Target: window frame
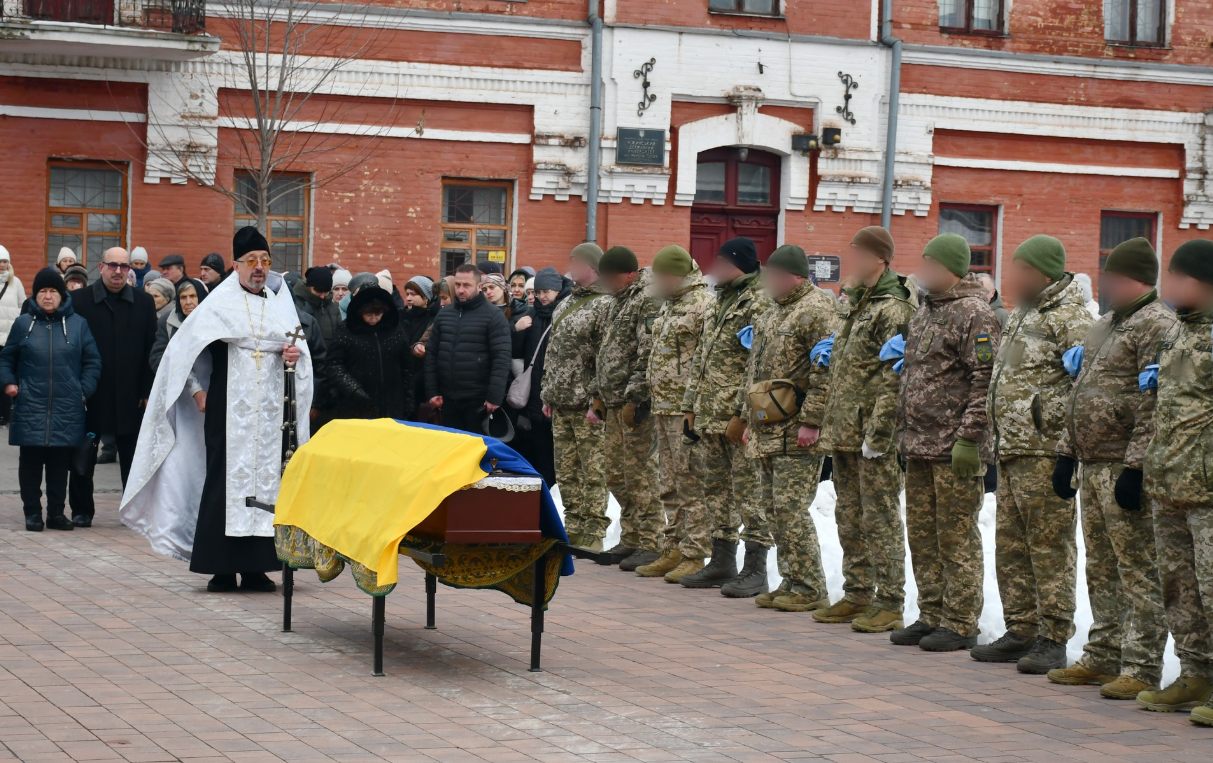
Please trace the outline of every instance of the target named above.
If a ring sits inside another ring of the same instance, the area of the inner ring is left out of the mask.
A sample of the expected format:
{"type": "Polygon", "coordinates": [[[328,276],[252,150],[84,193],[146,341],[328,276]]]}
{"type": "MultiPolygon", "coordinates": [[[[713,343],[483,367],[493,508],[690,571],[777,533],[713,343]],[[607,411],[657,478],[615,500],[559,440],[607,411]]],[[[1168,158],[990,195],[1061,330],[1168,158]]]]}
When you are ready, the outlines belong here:
{"type": "Polygon", "coordinates": [[[772,0],[772,8],[771,12],[762,12],[746,10],[743,9],[744,0],[731,0],[733,7],[732,9],[713,8],[711,5],[711,0],[708,0],[708,10],[709,14],[750,16],[761,18],[784,18],[782,6],[782,0],[772,0]]]}
{"type": "Polygon", "coordinates": [[[1138,36],[1138,19],[1137,8],[1139,0],[1122,0],[1128,4],[1129,26],[1129,38],[1124,40],[1110,39],[1106,37],[1106,18],[1105,22],[1105,43],[1114,46],[1149,48],[1166,48],[1168,44],[1168,12],[1169,0],[1159,0],[1158,37],[1158,41],[1139,41],[1138,36]]]}
{"type": "MultiPolygon", "coordinates": [[[[1147,220],[1150,225],[1149,235],[1145,237],[1156,250],[1158,250],[1158,236],[1160,229],[1160,219],[1159,212],[1122,210],[1100,209],[1100,240],[1097,277],[1093,282],[1098,291],[1095,296],[1100,305],[1101,311],[1105,311],[1111,308],[1110,304],[1105,303],[1102,281],[1107,256],[1111,253],[1112,248],[1104,249],[1103,244],[1103,226],[1106,219],[1110,218],[1147,220]]],[[[1161,256],[1159,266],[1161,271],[1161,256]]]]}
{"type": "Polygon", "coordinates": [[[1006,36],[1006,0],[997,0],[998,4],[996,15],[997,23],[995,28],[990,30],[978,29],[973,28],[975,0],[956,0],[963,5],[965,17],[965,25],[960,27],[952,27],[944,26],[940,17],[940,31],[951,34],[963,34],[993,37],[1006,36]]]}
{"type": "Polygon", "coordinates": [[[118,233],[94,232],[97,237],[116,239],[114,246],[127,248],[130,200],[129,165],[124,162],[113,162],[101,160],[77,160],[52,158],[47,161],[46,192],[44,197],[45,211],[45,246],[48,266],[55,265],[54,259],[57,254],[49,251],[50,235],[78,235],[80,239],[76,262],[89,270],[90,278],[96,277],[98,263],[90,263],[88,259],[88,245],[89,239],[88,220],[89,214],[118,214],[120,218],[118,233]],[[51,207],[52,170],[57,167],[76,169],[113,171],[119,173],[122,184],[120,194],[121,206],[117,209],[78,207],[51,207]],[[79,227],[73,229],[53,227],[52,223],[55,215],[76,215],[81,218],[79,227]]]}
{"type": "Polygon", "coordinates": [[[735,212],[753,211],[758,212],[778,211],[781,204],[779,196],[781,185],[782,158],[778,155],[762,149],[747,148],[747,158],[743,161],[740,157],[739,147],[725,146],[700,152],[697,156],[696,163],[697,178],[699,166],[706,163],[723,163],[725,167],[724,185],[726,190],[724,202],[695,199],[692,204],[698,208],[735,212]],[[768,169],[769,186],[768,191],[770,195],[768,204],[740,202],[739,167],[742,163],[764,166],[768,169]]]}
{"type": "MultiPolygon", "coordinates": [[[[273,257],[273,247],[275,243],[302,243],[301,258],[298,272],[303,273],[311,264],[311,237],[310,233],[311,221],[312,188],[311,175],[307,173],[290,172],[274,173],[273,179],[301,179],[304,194],[302,206],[303,214],[299,216],[266,214],[266,230],[262,232],[270,246],[271,257],[273,257]],[[274,220],[283,221],[302,221],[303,239],[289,237],[274,237],[273,232],[273,224],[274,220]]],[[[255,226],[257,222],[257,216],[241,212],[242,202],[235,200],[233,204],[233,229],[239,223],[255,226]]],[[[237,188],[241,176],[252,176],[249,170],[236,170],[233,176],[233,187],[237,188]]],[[[284,262],[275,261],[275,267],[284,267],[284,262]]]]}
{"type": "Polygon", "coordinates": [[[988,268],[983,266],[971,265],[969,272],[986,273],[998,283],[999,259],[999,241],[1000,209],[998,205],[988,204],[939,202],[937,233],[943,222],[943,213],[945,209],[961,211],[985,212],[991,215],[990,242],[988,246],[974,246],[970,243],[970,251],[988,251],[990,255],[988,268]]]}
{"type": "Polygon", "coordinates": [[[492,251],[495,247],[479,247],[476,243],[476,229],[503,230],[505,259],[501,264],[503,271],[508,273],[512,265],[514,254],[513,250],[514,220],[514,182],[510,180],[478,179],[451,177],[443,177],[441,183],[438,240],[438,262],[439,278],[454,274],[454,267],[447,273],[443,253],[443,249],[464,248],[470,250],[471,264],[478,264],[477,253],[481,250],[492,251]],[[487,187],[504,189],[506,194],[503,207],[505,223],[501,225],[476,223],[444,222],[447,188],[452,186],[475,187],[487,187]],[[460,245],[464,242],[445,241],[446,230],[468,230],[468,241],[465,247],[460,245]]]}

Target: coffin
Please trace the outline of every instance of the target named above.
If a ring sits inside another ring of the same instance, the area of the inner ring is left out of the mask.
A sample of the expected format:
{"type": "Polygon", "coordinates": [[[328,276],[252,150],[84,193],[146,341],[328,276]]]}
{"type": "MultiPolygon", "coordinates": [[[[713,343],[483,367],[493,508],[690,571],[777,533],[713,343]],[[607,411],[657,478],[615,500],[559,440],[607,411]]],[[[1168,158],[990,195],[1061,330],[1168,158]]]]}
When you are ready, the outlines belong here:
{"type": "Polygon", "coordinates": [[[542,482],[540,477],[495,471],[482,479],[451,494],[424,520],[411,531],[410,535],[448,543],[471,544],[532,544],[541,542],[540,517],[542,482]]]}

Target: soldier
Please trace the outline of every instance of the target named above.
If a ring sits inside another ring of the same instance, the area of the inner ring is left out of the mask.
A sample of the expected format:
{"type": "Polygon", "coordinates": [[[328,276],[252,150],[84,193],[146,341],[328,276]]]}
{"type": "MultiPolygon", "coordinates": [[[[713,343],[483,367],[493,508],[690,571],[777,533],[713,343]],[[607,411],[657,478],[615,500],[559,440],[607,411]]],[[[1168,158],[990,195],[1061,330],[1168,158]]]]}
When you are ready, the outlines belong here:
{"type": "Polygon", "coordinates": [[[1053,475],[1053,490],[1064,501],[1077,495],[1072,483],[1077,463],[1082,463],[1082,522],[1086,548],[1086,574],[1093,619],[1083,657],[1071,667],[1049,670],[1049,681],[1066,685],[1101,684],[1100,695],[1114,699],[1135,699],[1141,691],[1158,688],[1167,633],[1156,557],[1152,512],[1142,510],[1143,460],[1152,434],[1156,389],[1140,390],[1137,378],[1156,360],[1163,340],[1174,325],[1176,316],[1157,299],[1158,258],[1146,238],[1135,238],[1116,247],[1105,260],[1105,284],[1113,309],[1096,322],[1079,350],[1067,357],[1066,369],[1076,377],[1066,411],[1066,422],[1053,475]]]}
{"type": "Polygon", "coordinates": [[[571,543],[600,551],[609,522],[606,513],[608,497],[603,457],[604,429],[588,422],[586,413],[596,395],[596,360],[611,300],[596,286],[601,249],[592,243],[582,243],[571,250],[569,271],[575,285],[570,296],[562,301],[553,314],[541,391],[544,414],[552,420],[556,474],[565,510],[565,522],[571,543]]]}
{"type": "Polygon", "coordinates": [[[610,550],[613,559],[626,571],[633,571],[639,566],[657,561],[660,547],[660,532],[664,522],[657,479],[656,435],[652,418],[647,375],[653,323],[662,301],[651,292],[652,274],[648,268],[640,270],[636,255],[627,247],[615,246],[607,250],[599,260],[600,285],[612,295],[596,363],[597,395],[586,415],[591,424],[606,424],[605,452],[607,487],[621,505],[621,536],[619,544],[610,550]]]}
{"type": "Polygon", "coordinates": [[[1076,509],[1073,499],[1059,498],[1051,488],[1058,444],[1061,438],[1073,380],[1064,367],[1063,354],[1082,343],[1093,321],[1072,273],[1065,272],[1066,253],[1060,240],[1038,234],[1016,248],[1011,268],[1016,302],[995,363],[989,396],[1000,478],[997,493],[996,555],[999,587],[1008,631],[993,643],[972,648],[973,659],[989,662],[1016,662],[1019,672],[1041,674],[1066,665],[1066,643],[1074,632],[1076,569],[1076,509]]]}
{"type": "Polygon", "coordinates": [[[808,259],[800,246],[784,245],[771,254],[760,280],[775,305],[755,320],[745,388],[748,392],[744,402],[746,455],[757,463],[761,493],[758,497],[774,532],[781,583],[777,590],[756,596],[758,606],[796,612],[812,611],[829,605],[817,533],[809,509],[817,493],[823,457],[816,447],[829,386],[829,369],[810,360],[810,350],[831,335],[836,313],[835,300],[810,281],[808,259]]]}
{"type": "Polygon", "coordinates": [[[689,464],[690,446],[683,436],[681,407],[692,360],[706,318],[715,306],[715,297],[689,253],[679,246],[667,246],[657,253],[652,266],[655,290],[665,300],[654,323],[648,375],[657,438],[660,496],[667,519],[663,534],[662,556],[654,562],[637,568],[637,574],[646,577],[663,576],[667,583],[678,583],[684,575],[699,572],[711,550],[710,531],[704,516],[705,509],[701,484],[689,464]]]}
{"type": "Polygon", "coordinates": [[[1177,322],[1165,337],[1156,368],[1150,368],[1139,378],[1140,387],[1158,387],[1154,418],[1155,435],[1148,446],[1144,464],[1144,492],[1154,507],[1154,529],[1166,617],[1181,665],[1180,677],[1163,691],[1145,690],[1138,695],[1137,704],[1154,711],[1173,711],[1193,707],[1190,721],[1213,726],[1213,487],[1209,464],[1213,454],[1213,343],[1213,241],[1196,239],[1180,245],[1170,260],[1166,293],[1176,310],[1177,322]]]}
{"type": "Polygon", "coordinates": [[[1000,329],[978,278],[969,272],[971,254],[966,240],[952,232],[937,237],[927,244],[916,278],[926,294],[912,318],[905,340],[896,428],[906,463],[906,518],[909,546],[918,589],[919,619],[914,623],[891,633],[891,642],[939,652],[971,648],[976,644],[983,601],[983,551],[977,520],[984,499],[983,464],[994,460],[987,418],[987,392],[1000,329]]]}
{"type": "Polygon", "coordinates": [[[766,591],[766,559],[772,541],[763,507],[757,500],[759,488],[755,465],[745,457],[741,439],[746,427],[743,418],[744,376],[749,354],[749,339],[755,319],[773,305],[759,284],[759,266],[756,249],[751,239],[740,237],[729,240],[721,247],[710,271],[717,284],[717,302],[707,320],[695,351],[682,406],[684,435],[693,442],[690,467],[700,476],[706,508],[704,520],[710,523],[713,545],[710,562],[701,571],[684,576],[679,583],[690,588],[720,587],[722,595],[745,599],[766,591]],[[736,563],[739,524],[746,548],[743,568],[739,574],[736,563]]]}
{"type": "Polygon", "coordinates": [[[905,537],[900,504],[903,476],[895,451],[894,434],[900,378],[891,361],[880,359],[882,347],[896,336],[904,336],[915,309],[904,277],[888,268],[894,252],[894,241],[886,229],[874,226],[861,229],[851,243],[850,267],[860,284],[846,290],[845,312],[828,360],[831,393],[825,408],[821,449],[833,455],[833,481],[837,497],[835,512],[843,553],[844,599],[813,614],[815,620],[828,623],[850,623],[855,631],[875,633],[903,628],[905,537]]]}

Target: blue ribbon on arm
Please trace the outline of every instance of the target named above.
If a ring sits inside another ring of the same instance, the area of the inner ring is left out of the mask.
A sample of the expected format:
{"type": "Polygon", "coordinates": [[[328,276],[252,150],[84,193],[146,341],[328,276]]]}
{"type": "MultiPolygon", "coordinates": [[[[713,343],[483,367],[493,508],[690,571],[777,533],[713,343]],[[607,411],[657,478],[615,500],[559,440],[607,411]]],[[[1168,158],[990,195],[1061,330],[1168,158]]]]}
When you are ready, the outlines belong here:
{"type": "Polygon", "coordinates": [[[752,348],[753,338],[753,325],[747,325],[740,330],[736,335],[740,343],[745,349],[749,350],[752,348]]]}
{"type": "Polygon", "coordinates": [[[1076,377],[1081,369],[1084,357],[1084,346],[1079,345],[1072,348],[1064,353],[1062,358],[1065,369],[1072,377],[1076,377]]]}
{"type": "Polygon", "coordinates": [[[1146,366],[1144,371],[1138,374],[1139,391],[1144,392],[1150,389],[1158,389],[1158,383],[1159,364],[1151,364],[1146,366]]]}
{"type": "MultiPolygon", "coordinates": [[[[903,359],[905,354],[906,341],[902,334],[898,334],[886,342],[880,350],[879,357],[881,361],[898,360],[903,359]]],[[[899,366],[894,367],[900,372],[899,366]]]]}
{"type": "Polygon", "coordinates": [[[814,345],[810,352],[810,361],[816,365],[829,368],[834,340],[834,333],[828,337],[820,341],[814,345]]]}

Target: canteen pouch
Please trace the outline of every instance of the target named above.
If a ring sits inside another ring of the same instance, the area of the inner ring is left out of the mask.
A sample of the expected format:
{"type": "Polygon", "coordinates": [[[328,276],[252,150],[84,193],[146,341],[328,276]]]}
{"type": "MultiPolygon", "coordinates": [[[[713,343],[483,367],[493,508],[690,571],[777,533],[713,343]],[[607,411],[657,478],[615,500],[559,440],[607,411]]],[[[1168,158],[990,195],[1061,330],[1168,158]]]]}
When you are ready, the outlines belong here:
{"type": "Polygon", "coordinates": [[[804,399],[804,394],[791,380],[777,379],[757,383],[751,386],[748,392],[748,401],[755,420],[761,423],[779,423],[796,415],[804,399]]]}

